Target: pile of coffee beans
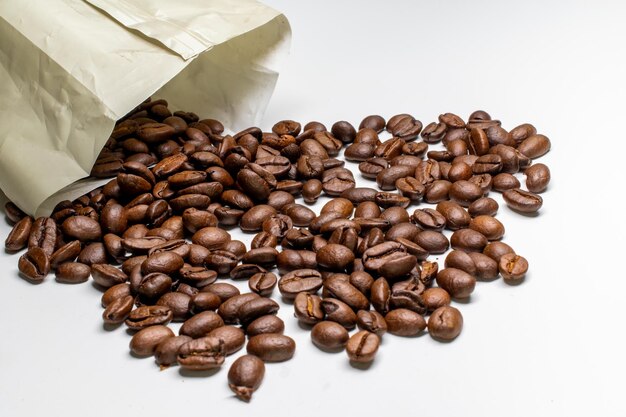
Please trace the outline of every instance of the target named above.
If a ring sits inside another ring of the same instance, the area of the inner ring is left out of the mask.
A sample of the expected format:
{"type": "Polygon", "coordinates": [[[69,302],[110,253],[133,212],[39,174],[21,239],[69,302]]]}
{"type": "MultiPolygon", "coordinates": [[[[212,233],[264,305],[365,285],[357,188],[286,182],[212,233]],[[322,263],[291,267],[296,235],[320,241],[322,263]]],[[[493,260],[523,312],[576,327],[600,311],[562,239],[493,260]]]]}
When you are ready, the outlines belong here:
{"type": "Polygon", "coordinates": [[[15,224],[4,245],[11,252],[23,251],[18,264],[22,277],[36,284],[54,270],[57,282],[78,283],[91,279],[102,290],[103,322],[112,329],[122,324],[135,333],[129,344],[133,356],[153,356],[161,368],[177,365],[188,370],[207,370],[223,366],[226,358],[246,346],[247,353],[233,362],[228,375],[229,386],[240,399],[249,400],[264,378],[265,363],[291,360],[296,348],[294,340],[284,334],[284,322],[276,315],[281,305],[271,298],[276,287],[283,300],[292,303],[296,319],[311,330],[311,341],[323,351],[345,350],[353,363],[373,362],[385,333],[410,337],[427,330],[434,339],[449,341],[461,334],[463,317],[450,301],[470,297],[478,280],[492,280],[500,276],[509,283],[522,281],[529,263],[502,240],[506,228],[495,216],[500,206],[488,193],[498,191],[511,210],[534,214],[542,207],[541,193],[551,180],[548,166],[531,162],[549,151],[551,141],[528,123],[507,131],[484,111],[476,111],[466,120],[448,112],[426,126],[407,113],[386,119],[377,115],[365,117],[357,129],[345,121],[335,122],[329,130],[320,122],[279,121],[269,133],[253,127],[229,136],[219,121],[180,111],[171,113],[165,100],[148,100],[118,122],[92,171],[93,177],[112,178],[107,184],[75,200],[60,202],[49,217],[31,218],[10,202],[6,207],[7,218],[15,224]],[[345,144],[344,159],[357,163],[361,177],[376,181],[377,188],[356,187],[354,173],[337,157],[345,144]],[[228,230],[237,227],[254,235],[249,246],[232,238],[228,230]],[[304,204],[314,204],[322,194],[330,197],[318,215],[304,204]],[[243,293],[228,280],[247,281],[249,291],[243,293]],[[448,252],[442,267],[429,256],[448,252]],[[173,322],[182,322],[177,336],[169,325],[173,322]],[[525,173],[526,191],[515,173],[525,173]],[[443,143],[430,151],[429,145],[443,143]]]}

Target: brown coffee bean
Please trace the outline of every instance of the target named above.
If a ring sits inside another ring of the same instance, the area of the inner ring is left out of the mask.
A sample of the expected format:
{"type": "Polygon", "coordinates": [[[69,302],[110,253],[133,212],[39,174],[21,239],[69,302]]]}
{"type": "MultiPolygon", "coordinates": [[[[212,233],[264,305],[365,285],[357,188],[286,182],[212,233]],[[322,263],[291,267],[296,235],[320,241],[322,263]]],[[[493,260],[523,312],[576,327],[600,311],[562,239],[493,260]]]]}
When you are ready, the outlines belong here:
{"type": "Polygon", "coordinates": [[[163,294],[157,301],[155,305],[169,307],[172,312],[173,316],[172,321],[179,322],[183,321],[187,319],[190,313],[189,307],[191,296],[180,292],[172,292],[163,294]]]}
{"type": "Polygon", "coordinates": [[[450,306],[442,306],[435,310],[431,315],[428,321],[428,330],[431,336],[436,339],[447,341],[455,339],[461,332],[463,325],[463,319],[461,314],[458,309],[450,306]]]}
{"type": "Polygon", "coordinates": [[[258,272],[251,276],[248,281],[248,285],[251,291],[256,293],[262,296],[266,297],[270,296],[277,283],[277,279],[276,275],[270,272],[258,272]]]}
{"type": "Polygon", "coordinates": [[[36,246],[29,249],[24,255],[20,256],[18,263],[18,268],[25,277],[34,282],[41,282],[50,271],[50,262],[44,250],[36,246]]]}
{"type": "Polygon", "coordinates": [[[469,181],[460,180],[454,183],[451,187],[449,191],[449,195],[451,200],[459,204],[464,207],[468,207],[472,202],[482,197],[483,193],[482,189],[477,185],[469,181]]]}
{"type": "Polygon", "coordinates": [[[237,313],[238,320],[244,327],[257,318],[265,315],[276,314],[280,307],[274,300],[263,297],[258,297],[249,300],[240,306],[237,313]]]}
{"type": "Polygon", "coordinates": [[[373,311],[359,310],[357,314],[357,324],[359,329],[368,331],[373,333],[381,337],[388,330],[387,324],[384,318],[379,312],[373,311]]]}
{"type": "Polygon", "coordinates": [[[354,310],[357,311],[363,309],[369,309],[370,302],[367,297],[351,284],[349,282],[349,276],[346,276],[347,280],[340,279],[337,275],[334,275],[324,281],[324,286],[325,296],[332,297],[344,302],[354,310]]]}
{"type": "Polygon", "coordinates": [[[295,341],[290,337],[280,334],[269,334],[265,333],[251,337],[248,342],[247,347],[247,352],[258,357],[265,362],[280,362],[288,360],[292,358],[294,354],[296,346],[295,341]]]}
{"type": "Polygon", "coordinates": [[[278,282],[278,288],[284,298],[289,299],[294,299],[298,293],[303,292],[314,294],[322,287],[322,276],[316,269],[297,269],[283,275],[278,282]]]}
{"type": "Polygon", "coordinates": [[[225,355],[223,343],[220,339],[212,336],[208,336],[192,340],[179,347],[177,358],[178,363],[185,369],[192,370],[207,370],[217,368],[223,364],[225,359],[225,355]]]}
{"type": "Polygon", "coordinates": [[[311,204],[315,203],[323,191],[323,187],[322,182],[318,179],[310,179],[304,183],[302,190],[302,195],[304,200],[306,204],[311,204]]]}
{"type": "Polygon", "coordinates": [[[319,322],[324,319],[324,313],[322,310],[321,305],[322,299],[318,296],[304,292],[300,292],[294,299],[294,314],[299,322],[312,325],[319,322]]]}
{"type": "Polygon", "coordinates": [[[127,295],[116,299],[107,306],[102,315],[103,320],[105,324],[112,325],[117,324],[124,322],[130,313],[134,305],[134,299],[131,295],[127,295]]]}
{"type": "Polygon", "coordinates": [[[206,336],[213,330],[224,325],[222,318],[216,313],[212,311],[203,311],[193,316],[185,321],[179,330],[179,334],[189,336],[195,339],[206,336]]]}
{"type": "Polygon", "coordinates": [[[181,346],[192,340],[192,337],[184,336],[178,336],[167,338],[157,345],[154,355],[156,363],[163,369],[168,367],[177,363],[177,357],[181,346]]]}
{"type": "Polygon", "coordinates": [[[432,230],[425,230],[419,233],[415,239],[415,243],[427,251],[432,254],[437,254],[444,253],[449,248],[450,244],[446,236],[439,232],[432,230]]]}
{"type": "Polygon", "coordinates": [[[453,249],[461,250],[467,252],[482,252],[482,251],[488,243],[487,238],[481,233],[472,229],[460,229],[453,233],[450,239],[450,243],[453,249]]]}
{"type": "Polygon", "coordinates": [[[58,237],[57,226],[54,220],[48,217],[40,217],[35,220],[30,229],[30,234],[28,240],[28,248],[40,247],[49,258],[55,250],[58,237]]]}
{"type": "Polygon", "coordinates": [[[267,315],[258,318],[253,321],[247,326],[245,330],[249,337],[252,337],[259,334],[269,333],[273,333],[282,334],[284,331],[284,321],[275,315],[267,315]]]}
{"type": "Polygon", "coordinates": [[[31,228],[33,224],[33,217],[27,216],[17,221],[14,226],[5,241],[5,246],[6,250],[11,251],[18,251],[26,247],[28,243],[29,237],[31,233],[31,228]]]}
{"type": "Polygon", "coordinates": [[[357,320],[357,316],[349,305],[337,299],[331,298],[326,298],[321,301],[321,308],[325,315],[325,320],[336,322],[338,323],[347,329],[351,329],[355,327],[357,320]]]}
{"type": "Polygon", "coordinates": [[[57,282],[66,283],[81,283],[87,281],[91,273],[91,270],[89,266],[81,263],[75,262],[66,262],[57,266],[55,273],[57,282]]]}
{"type": "Polygon", "coordinates": [[[523,213],[536,213],[541,207],[543,203],[542,197],[536,194],[516,188],[508,190],[503,193],[503,197],[508,206],[514,210],[523,213]]]}
{"type": "Polygon", "coordinates": [[[132,330],[140,330],[155,325],[167,325],[173,318],[172,310],[166,306],[140,306],[134,310],[130,311],[125,320],[125,324],[132,330]]]}
{"type": "Polygon", "coordinates": [[[478,272],[473,260],[468,253],[460,250],[452,250],[446,257],[444,264],[445,268],[454,268],[459,269],[475,277],[478,272]]]}
{"type": "Polygon", "coordinates": [[[544,164],[539,163],[532,165],[525,170],[526,180],[526,186],[530,192],[536,193],[540,193],[546,190],[550,181],[551,177],[550,171],[548,167],[544,164]]]}
{"type": "Polygon", "coordinates": [[[228,383],[230,388],[238,398],[246,402],[250,401],[253,393],[260,386],[264,376],[265,370],[265,366],[263,361],[257,357],[252,355],[244,355],[237,359],[231,366],[228,373],[228,383]]]}
{"type": "Polygon", "coordinates": [[[505,254],[511,253],[515,254],[515,251],[508,245],[502,242],[494,241],[496,242],[491,242],[484,248],[483,253],[491,258],[497,262],[499,262],[501,257],[505,254]]]}
{"type": "Polygon", "coordinates": [[[349,337],[349,333],[344,327],[337,323],[330,321],[322,321],[313,326],[311,333],[311,338],[314,345],[323,350],[328,350],[332,351],[342,349],[348,341],[349,337]]]}
{"type": "Polygon", "coordinates": [[[91,274],[95,283],[103,287],[108,288],[113,286],[124,282],[128,280],[128,276],[124,272],[117,268],[111,265],[105,264],[92,264],[91,267],[91,274]]]}
{"type": "MultiPolygon", "coordinates": [[[[299,269],[311,269],[317,267],[316,254],[315,252],[307,250],[297,250],[285,249],[277,255],[276,262],[279,272],[282,274],[299,269]]],[[[279,284],[279,290],[280,288],[280,282],[279,284]]]]}
{"type": "Polygon", "coordinates": [[[127,283],[122,283],[109,288],[104,293],[101,298],[101,305],[105,308],[115,300],[131,294],[130,285],[127,283]]]}
{"type": "Polygon", "coordinates": [[[424,291],[421,296],[425,307],[431,312],[443,306],[449,305],[451,301],[451,298],[448,292],[441,288],[436,287],[432,288],[429,288],[424,291]]]}
{"type": "Polygon", "coordinates": [[[474,277],[459,269],[453,268],[445,268],[438,272],[436,280],[438,285],[449,293],[452,298],[468,298],[474,289],[476,281],[474,277]]]}
{"type": "Polygon", "coordinates": [[[528,263],[525,258],[520,256],[513,253],[509,253],[501,256],[498,264],[500,273],[505,280],[514,282],[518,282],[522,280],[525,276],[528,269],[528,263]]]}
{"type": "Polygon", "coordinates": [[[391,290],[388,281],[384,277],[380,277],[373,282],[370,292],[371,292],[370,298],[372,305],[377,312],[383,315],[387,314],[389,310],[389,306],[391,294],[391,290]]]}
{"type": "Polygon", "coordinates": [[[319,265],[325,268],[332,270],[339,271],[343,270],[354,261],[355,257],[353,252],[344,245],[330,243],[317,252],[316,259],[319,265]]]}
{"type": "Polygon", "coordinates": [[[193,243],[203,246],[210,250],[218,250],[223,248],[231,239],[230,234],[226,231],[222,229],[215,227],[206,227],[199,230],[193,235],[191,239],[193,243]]]}
{"type": "Polygon", "coordinates": [[[530,136],[524,140],[518,145],[517,150],[524,155],[530,158],[534,159],[539,157],[543,155],[549,151],[551,147],[551,143],[549,139],[544,135],[539,134],[535,134],[530,136]]]}
{"type": "Polygon", "coordinates": [[[239,308],[249,301],[260,298],[258,294],[254,293],[245,293],[243,294],[235,295],[222,302],[218,309],[218,313],[227,324],[236,324],[239,320],[239,308]]]}
{"type": "Polygon", "coordinates": [[[499,271],[497,262],[486,255],[482,253],[472,252],[468,253],[471,258],[476,268],[476,272],[474,275],[477,279],[486,280],[491,280],[497,278],[499,271]]]}
{"type": "Polygon", "coordinates": [[[471,220],[469,213],[459,204],[454,202],[448,201],[442,201],[436,205],[436,210],[444,216],[446,220],[446,228],[452,230],[456,230],[468,227],[471,220]]]}
{"type": "Polygon", "coordinates": [[[137,356],[144,357],[153,355],[158,345],[166,339],[170,338],[175,336],[171,329],[162,325],[155,325],[143,329],[136,333],[132,338],[129,345],[131,353],[137,356]]]}
{"type": "Polygon", "coordinates": [[[467,210],[470,216],[474,217],[482,215],[494,216],[497,212],[499,208],[498,203],[493,199],[489,197],[482,197],[470,204],[467,210]]]}
{"type": "Polygon", "coordinates": [[[231,298],[235,296],[241,294],[238,288],[231,284],[223,282],[217,282],[202,288],[202,292],[210,292],[217,295],[220,299],[222,303],[231,298]]]}
{"type": "Polygon", "coordinates": [[[346,350],[350,360],[356,363],[368,363],[373,361],[380,345],[380,338],[375,334],[365,330],[361,330],[350,337],[346,345],[346,350]]]}
{"type": "Polygon", "coordinates": [[[427,326],[426,322],[422,315],[410,310],[404,308],[400,308],[391,311],[385,315],[385,321],[387,324],[387,331],[392,334],[399,336],[415,336],[422,332],[427,326]]]}

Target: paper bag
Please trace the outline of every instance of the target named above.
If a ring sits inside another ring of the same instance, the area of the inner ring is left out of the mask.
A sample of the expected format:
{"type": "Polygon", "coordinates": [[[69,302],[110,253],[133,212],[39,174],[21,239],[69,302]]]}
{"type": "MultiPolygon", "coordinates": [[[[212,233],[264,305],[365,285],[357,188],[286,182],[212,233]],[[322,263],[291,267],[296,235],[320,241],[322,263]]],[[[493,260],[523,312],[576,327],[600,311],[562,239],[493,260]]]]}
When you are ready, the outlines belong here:
{"type": "Polygon", "coordinates": [[[167,99],[172,109],[194,111],[203,117],[218,119],[233,130],[256,124],[262,116],[277,80],[279,62],[286,54],[290,39],[290,29],[287,19],[277,11],[252,0],[18,0],[0,0],[0,189],[25,212],[38,215],[47,215],[59,200],[74,198],[95,186],[92,182],[77,181],[88,176],[98,154],[106,142],[117,120],[150,96],[167,99]]]}

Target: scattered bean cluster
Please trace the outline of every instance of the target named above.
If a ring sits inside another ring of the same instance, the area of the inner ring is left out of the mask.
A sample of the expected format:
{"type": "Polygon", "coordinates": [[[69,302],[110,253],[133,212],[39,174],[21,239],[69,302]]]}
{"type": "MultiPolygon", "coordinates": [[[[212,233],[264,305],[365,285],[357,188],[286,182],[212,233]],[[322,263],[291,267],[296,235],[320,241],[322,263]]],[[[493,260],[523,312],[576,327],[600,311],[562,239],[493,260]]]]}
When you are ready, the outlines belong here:
{"type": "Polygon", "coordinates": [[[7,218],[15,224],[4,245],[9,252],[23,251],[17,266],[25,279],[37,283],[54,270],[57,282],[78,283],[92,279],[102,291],[103,321],[113,328],[123,323],[134,332],[129,348],[135,356],[153,356],[162,368],[177,364],[188,370],[206,370],[222,366],[226,358],[246,346],[247,353],[233,362],[228,375],[229,385],[238,397],[248,401],[263,379],[266,362],[288,361],[295,352],[295,341],[284,334],[284,323],[276,314],[281,306],[270,298],[276,289],[293,306],[296,319],[311,329],[311,341],[322,350],[345,350],[351,362],[366,363],[373,361],[384,333],[413,337],[426,329],[435,340],[452,340],[460,334],[464,320],[450,300],[470,297],[477,280],[492,280],[501,275],[504,280],[517,283],[527,274],[528,262],[501,240],[506,230],[496,217],[498,202],[486,194],[500,191],[508,207],[522,213],[536,213],[544,202],[538,194],[547,188],[550,178],[548,166],[531,162],[550,150],[550,140],[528,123],[507,131],[484,111],[472,112],[467,122],[450,112],[426,126],[409,114],[396,115],[387,120],[377,115],[365,117],[357,129],[343,120],[328,129],[318,122],[279,121],[269,133],[253,127],[229,136],[219,121],[179,111],[172,114],[165,100],[146,101],[117,123],[91,174],[111,181],[76,200],[60,202],[49,217],[31,218],[12,203],[6,205],[7,218]],[[354,174],[337,156],[345,144],[344,159],[357,163],[362,177],[376,181],[377,188],[356,187],[354,174]],[[253,235],[249,249],[243,242],[232,239],[228,230],[236,226],[253,235]],[[305,204],[315,203],[322,193],[331,197],[318,214],[295,199],[302,195],[305,204]],[[247,281],[250,291],[245,293],[219,277],[247,281]],[[429,256],[448,252],[442,269],[429,256]],[[167,326],[171,322],[183,322],[177,335],[167,326]],[[522,189],[517,173],[525,173],[527,190],[522,189]],[[429,144],[443,142],[443,150],[429,150],[429,144]],[[408,206],[432,203],[409,212],[408,206]],[[385,129],[392,138],[380,141],[385,129]],[[441,231],[452,230],[450,239],[441,231]]]}

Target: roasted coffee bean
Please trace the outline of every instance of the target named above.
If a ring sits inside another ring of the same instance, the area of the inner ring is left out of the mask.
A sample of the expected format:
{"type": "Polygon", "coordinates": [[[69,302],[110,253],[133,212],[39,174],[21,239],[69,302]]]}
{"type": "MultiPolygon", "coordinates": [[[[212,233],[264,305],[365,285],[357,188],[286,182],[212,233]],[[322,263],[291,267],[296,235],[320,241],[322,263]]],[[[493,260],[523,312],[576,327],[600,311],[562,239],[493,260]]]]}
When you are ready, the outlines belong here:
{"type": "Polygon", "coordinates": [[[91,268],[87,265],[81,263],[75,262],[67,262],[57,265],[55,272],[56,276],[56,282],[67,283],[81,283],[87,281],[91,273],[91,268]]]}
{"type": "Polygon", "coordinates": [[[550,171],[548,167],[544,164],[539,163],[531,166],[525,170],[526,180],[526,186],[530,192],[536,193],[540,193],[546,190],[551,178],[550,171]]]}
{"type": "Polygon", "coordinates": [[[422,137],[426,143],[436,143],[442,139],[446,133],[447,127],[445,123],[431,122],[433,123],[428,124],[421,133],[422,137]]]}
{"type": "Polygon", "coordinates": [[[549,151],[551,147],[551,143],[549,139],[544,135],[539,134],[535,134],[530,136],[524,140],[517,146],[517,150],[524,155],[530,158],[534,159],[542,156],[549,151]]]}
{"type": "MultiPolygon", "coordinates": [[[[289,204],[284,206],[281,211],[290,218],[294,226],[302,227],[306,227],[310,225],[311,221],[316,217],[314,212],[306,206],[299,204],[289,204]]],[[[283,234],[284,237],[284,231],[283,234]]]]}
{"type": "Polygon", "coordinates": [[[278,240],[277,236],[265,231],[260,231],[252,240],[251,245],[251,249],[255,249],[263,247],[271,247],[275,248],[278,244],[278,240]]]}
{"type": "Polygon", "coordinates": [[[311,204],[315,203],[321,194],[323,190],[322,182],[318,179],[310,179],[304,183],[302,190],[302,195],[304,200],[306,204],[311,204]]]}
{"type": "Polygon", "coordinates": [[[230,298],[240,294],[239,289],[236,287],[234,285],[222,282],[217,282],[219,283],[214,283],[202,288],[202,292],[211,292],[217,295],[221,300],[221,302],[224,302],[230,298]]]}
{"type": "Polygon", "coordinates": [[[177,363],[177,357],[181,346],[192,340],[190,336],[178,336],[167,338],[157,345],[154,355],[156,363],[163,369],[168,367],[177,363]]]}
{"type": "Polygon", "coordinates": [[[481,156],[487,154],[490,146],[488,138],[484,130],[479,128],[472,128],[468,137],[467,138],[467,142],[469,153],[474,155],[481,156]]]}
{"type": "Polygon", "coordinates": [[[294,299],[294,316],[302,323],[312,325],[321,321],[324,319],[325,315],[321,305],[322,299],[318,296],[304,292],[300,292],[294,299]]]}
{"type": "Polygon", "coordinates": [[[259,334],[271,333],[282,334],[284,330],[284,322],[280,318],[275,315],[267,315],[258,318],[251,322],[246,328],[246,332],[250,338],[259,334]]]}
{"type": "Polygon", "coordinates": [[[126,281],[128,277],[124,272],[117,268],[111,265],[105,264],[92,264],[91,267],[91,274],[95,282],[99,285],[106,288],[112,287],[114,285],[122,283],[126,281]]]}
{"type": "Polygon", "coordinates": [[[483,253],[491,258],[497,262],[499,262],[501,257],[506,254],[510,253],[515,254],[515,251],[508,245],[502,242],[494,241],[496,242],[491,242],[484,248],[483,253]]]}
{"type": "Polygon", "coordinates": [[[5,205],[5,212],[6,216],[11,223],[14,224],[18,222],[23,218],[27,216],[19,207],[12,202],[8,201],[5,205]]]}
{"type": "Polygon", "coordinates": [[[182,345],[178,351],[177,360],[182,368],[192,370],[207,370],[220,367],[224,363],[225,355],[223,341],[213,336],[207,336],[201,338],[192,340],[182,345]]]}
{"type": "Polygon", "coordinates": [[[442,214],[435,210],[430,208],[424,209],[418,209],[412,214],[411,220],[420,227],[424,229],[441,231],[446,225],[446,218],[442,214]]]}
{"type": "Polygon", "coordinates": [[[101,305],[105,308],[115,300],[131,294],[130,284],[126,283],[122,283],[109,288],[104,293],[101,298],[101,305]]]}
{"type": "Polygon", "coordinates": [[[324,172],[321,180],[323,185],[323,189],[325,193],[331,196],[338,196],[345,190],[355,187],[355,181],[351,171],[341,167],[331,169],[324,172]]]}
{"type": "Polygon", "coordinates": [[[399,336],[415,336],[422,332],[427,326],[427,324],[423,316],[413,311],[404,308],[400,308],[391,311],[385,315],[385,321],[387,324],[387,331],[392,334],[399,336]]]}
{"type": "Polygon", "coordinates": [[[355,257],[353,252],[344,245],[330,243],[317,252],[316,259],[319,265],[325,268],[332,270],[339,271],[343,270],[354,261],[355,257]]]}
{"type": "Polygon", "coordinates": [[[143,274],[149,274],[157,272],[169,275],[176,273],[184,266],[184,261],[181,256],[174,252],[169,251],[167,252],[156,252],[151,254],[141,265],[141,270],[143,274]]]}
{"type": "Polygon", "coordinates": [[[167,325],[173,318],[173,314],[170,308],[166,306],[141,306],[131,312],[125,320],[125,324],[132,330],[140,330],[155,325],[167,325]]]}
{"type": "Polygon", "coordinates": [[[454,268],[459,269],[473,276],[476,276],[477,272],[476,266],[473,260],[468,253],[461,250],[452,250],[446,257],[444,264],[446,268],[454,268]]]}
{"type": "Polygon", "coordinates": [[[281,274],[299,269],[309,269],[317,267],[316,254],[315,252],[306,250],[297,250],[285,249],[276,256],[276,263],[281,274]]]}
{"type": "Polygon", "coordinates": [[[19,251],[27,246],[33,223],[32,217],[26,216],[16,222],[13,228],[7,237],[5,241],[5,248],[9,251],[19,251]]]}
{"type": "Polygon", "coordinates": [[[445,290],[454,298],[467,298],[474,291],[476,281],[474,277],[467,273],[459,269],[453,268],[446,268],[439,271],[436,278],[438,286],[445,290]]]}
{"type": "Polygon", "coordinates": [[[493,199],[488,197],[482,197],[470,204],[467,210],[470,216],[474,217],[482,215],[493,216],[498,212],[499,206],[497,202],[493,199]]]}
{"type": "Polygon", "coordinates": [[[252,355],[244,355],[237,359],[231,366],[228,373],[228,383],[230,388],[239,399],[247,402],[251,400],[253,392],[257,390],[263,379],[265,371],[265,366],[263,361],[257,357],[252,355]]]}
{"type": "Polygon", "coordinates": [[[460,180],[454,183],[451,187],[449,191],[449,195],[451,200],[459,204],[464,207],[468,207],[472,202],[482,197],[483,193],[482,189],[477,185],[469,181],[460,180]]]}
{"type": "Polygon", "coordinates": [[[456,230],[468,227],[471,220],[469,213],[459,204],[454,202],[448,201],[442,201],[436,205],[436,210],[443,215],[446,220],[446,227],[450,230],[456,230]]]}
{"type": "Polygon", "coordinates": [[[331,298],[326,298],[321,301],[321,308],[325,316],[325,320],[336,322],[338,323],[347,329],[351,329],[355,327],[357,319],[357,316],[349,305],[337,299],[331,298]]]}
{"type": "Polygon", "coordinates": [[[494,217],[486,215],[481,215],[473,218],[470,223],[469,228],[479,232],[483,235],[489,240],[498,240],[502,238],[505,232],[505,229],[502,223],[494,217]]]}
{"type": "Polygon", "coordinates": [[[452,182],[445,180],[436,180],[431,183],[426,185],[423,200],[426,202],[433,204],[448,200],[450,188],[452,187],[452,182]]]}
{"type": "Polygon", "coordinates": [[[368,273],[364,271],[355,271],[350,274],[349,282],[354,286],[360,291],[367,296],[369,295],[371,287],[375,279],[368,273]]]}
{"type": "Polygon", "coordinates": [[[176,322],[180,322],[186,320],[190,314],[190,310],[189,306],[190,304],[191,296],[180,292],[170,292],[164,294],[157,300],[156,305],[169,307],[173,314],[172,321],[176,322]]]}
{"type": "Polygon", "coordinates": [[[143,329],[136,333],[132,338],[129,346],[132,353],[137,356],[144,357],[153,355],[158,345],[165,340],[175,336],[171,329],[163,325],[154,325],[143,329]]]}
{"type": "Polygon", "coordinates": [[[244,327],[257,318],[265,315],[276,314],[279,309],[279,305],[274,300],[263,297],[258,297],[247,301],[240,306],[237,313],[238,320],[244,327]]]}
{"type": "Polygon", "coordinates": [[[425,307],[431,312],[443,306],[449,305],[451,301],[451,298],[448,292],[441,288],[436,287],[432,288],[429,288],[424,291],[421,296],[425,307]]]}
{"type": "Polygon", "coordinates": [[[505,280],[509,281],[518,282],[522,280],[525,276],[528,269],[528,263],[525,258],[520,256],[513,253],[509,253],[501,256],[498,264],[500,273],[505,280]]]}
{"type": "Polygon", "coordinates": [[[461,250],[467,252],[482,252],[482,251],[488,243],[488,239],[481,233],[472,229],[460,229],[453,233],[450,239],[450,243],[453,249],[461,250]]]}
{"type": "Polygon", "coordinates": [[[231,239],[230,234],[226,231],[222,229],[215,227],[206,227],[199,230],[193,235],[191,239],[193,243],[203,246],[210,250],[218,250],[223,248],[231,239]]]}
{"type": "Polygon", "coordinates": [[[476,268],[476,272],[474,275],[477,279],[486,280],[491,280],[497,278],[499,271],[497,262],[486,255],[482,253],[472,252],[468,253],[471,258],[476,268]]]}
{"type": "Polygon", "coordinates": [[[195,339],[206,336],[213,330],[219,327],[224,326],[224,322],[218,314],[212,311],[203,311],[186,320],[180,328],[179,333],[181,335],[186,335],[195,339]]]}
{"type": "Polygon", "coordinates": [[[455,339],[461,332],[463,325],[463,319],[459,310],[450,306],[443,306],[436,309],[429,318],[428,323],[428,330],[431,336],[436,339],[447,341],[455,339]]]}
{"type": "Polygon", "coordinates": [[[295,341],[290,337],[280,334],[271,334],[265,333],[251,337],[248,342],[247,347],[247,352],[258,357],[265,362],[280,362],[288,360],[292,358],[294,354],[296,346],[295,341]]]}
{"type": "Polygon", "coordinates": [[[447,250],[450,244],[446,236],[439,232],[432,230],[425,230],[417,235],[415,242],[421,247],[430,253],[434,254],[438,254],[443,253],[447,250]]]}
{"type": "Polygon", "coordinates": [[[391,294],[391,290],[388,281],[384,277],[380,277],[374,281],[371,287],[370,294],[371,292],[370,298],[372,305],[376,311],[383,315],[385,315],[389,310],[389,306],[391,294]]]}
{"type": "Polygon", "coordinates": [[[200,292],[190,297],[189,307],[191,314],[196,314],[203,311],[213,311],[217,309],[220,305],[221,301],[220,297],[216,294],[211,292],[200,292]]]}
{"type": "Polygon", "coordinates": [[[337,279],[337,275],[334,275],[324,281],[324,289],[326,294],[330,297],[336,298],[350,306],[353,310],[357,311],[361,309],[369,309],[370,302],[364,294],[359,291],[356,287],[349,283],[349,276],[347,280],[337,279]]]}
{"type": "Polygon", "coordinates": [[[350,360],[356,363],[368,363],[373,361],[380,345],[380,339],[377,335],[366,330],[361,330],[350,337],[346,345],[346,350],[350,360]]]}
{"type": "Polygon", "coordinates": [[[395,182],[394,186],[400,191],[401,195],[413,201],[419,201],[425,195],[426,189],[422,183],[418,180],[410,176],[405,177],[397,179],[395,182]]]}
{"type": "Polygon", "coordinates": [[[371,115],[364,118],[361,122],[359,126],[359,130],[366,128],[372,129],[379,133],[383,131],[386,125],[385,119],[379,115],[371,115]]]}
{"type": "Polygon", "coordinates": [[[516,177],[511,174],[507,173],[501,173],[493,177],[492,188],[494,191],[503,192],[510,189],[519,188],[521,185],[519,181],[516,177]]]}
{"type": "Polygon", "coordinates": [[[245,293],[241,294],[235,295],[222,302],[218,309],[218,313],[227,324],[236,324],[239,320],[239,310],[241,306],[250,301],[255,299],[260,298],[258,294],[254,293],[245,293]]]}
{"type": "Polygon", "coordinates": [[[314,294],[322,287],[323,280],[321,275],[316,269],[297,269],[283,275],[278,282],[278,287],[281,295],[287,299],[294,299],[298,293],[303,292],[314,294]]]}
{"type": "MultiPolygon", "coordinates": [[[[46,217],[40,217],[35,220],[30,229],[30,234],[28,240],[28,248],[38,247],[42,249],[45,254],[49,257],[53,254],[56,247],[57,239],[58,239],[57,226],[53,219],[46,217]]],[[[92,219],[86,218],[92,221],[92,219]]],[[[71,235],[65,235],[69,237],[71,235]]]]}
{"type": "Polygon", "coordinates": [[[313,326],[311,333],[311,338],[314,345],[323,350],[328,350],[332,351],[342,349],[348,341],[349,337],[349,333],[344,327],[337,323],[330,321],[322,321],[313,326]]]}
{"type": "Polygon", "coordinates": [[[543,200],[541,196],[518,188],[508,190],[503,193],[503,197],[508,206],[514,210],[523,213],[535,213],[540,209],[543,204],[543,200]]]}
{"type": "Polygon", "coordinates": [[[359,329],[368,331],[373,333],[381,337],[388,330],[387,324],[384,318],[381,314],[376,311],[359,310],[357,314],[357,324],[359,329]]]}
{"type": "Polygon", "coordinates": [[[245,213],[240,220],[239,224],[242,231],[247,232],[252,232],[261,230],[264,221],[277,213],[276,209],[268,205],[260,204],[262,205],[257,205],[245,213]]]}

